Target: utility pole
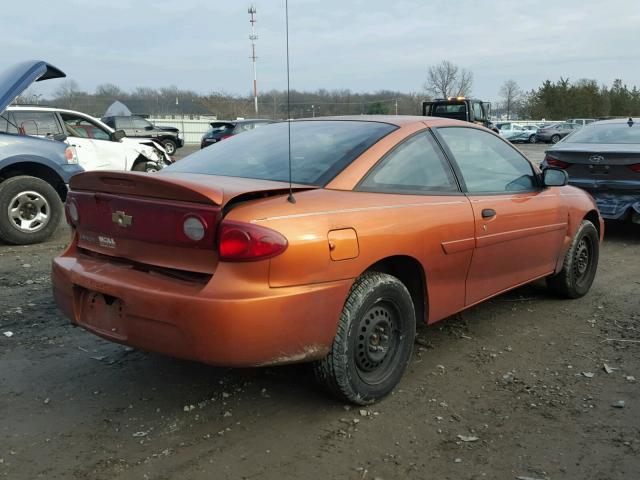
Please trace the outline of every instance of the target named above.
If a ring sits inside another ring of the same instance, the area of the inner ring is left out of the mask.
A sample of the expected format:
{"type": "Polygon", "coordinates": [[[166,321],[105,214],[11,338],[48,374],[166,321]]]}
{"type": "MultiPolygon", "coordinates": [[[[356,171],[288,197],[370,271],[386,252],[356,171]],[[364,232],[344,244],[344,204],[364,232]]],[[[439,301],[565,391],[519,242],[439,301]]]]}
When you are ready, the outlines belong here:
{"type": "Polygon", "coordinates": [[[248,13],[250,17],[251,31],[249,37],[251,44],[251,56],[253,72],[253,90],[255,113],[257,117],[258,114],[258,96],[257,83],[256,60],[257,59],[255,45],[255,41],[259,38],[255,32],[256,13],[256,9],[254,5],[251,5],[248,9],[248,13]]]}

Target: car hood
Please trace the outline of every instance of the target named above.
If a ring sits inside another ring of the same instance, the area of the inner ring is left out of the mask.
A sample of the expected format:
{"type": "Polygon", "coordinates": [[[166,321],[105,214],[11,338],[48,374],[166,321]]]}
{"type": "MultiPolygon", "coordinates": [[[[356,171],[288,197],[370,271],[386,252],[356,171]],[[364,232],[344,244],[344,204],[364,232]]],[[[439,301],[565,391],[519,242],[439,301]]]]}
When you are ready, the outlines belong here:
{"type": "Polygon", "coordinates": [[[54,66],[43,61],[31,60],[14,65],[0,73],[0,112],[3,112],[15,99],[35,82],[49,79],[66,77],[65,73],[54,66]]]}
{"type": "Polygon", "coordinates": [[[591,153],[589,152],[606,153],[640,153],[640,144],[615,144],[593,143],[576,143],[564,141],[555,145],[546,152],[584,152],[591,153]]]}

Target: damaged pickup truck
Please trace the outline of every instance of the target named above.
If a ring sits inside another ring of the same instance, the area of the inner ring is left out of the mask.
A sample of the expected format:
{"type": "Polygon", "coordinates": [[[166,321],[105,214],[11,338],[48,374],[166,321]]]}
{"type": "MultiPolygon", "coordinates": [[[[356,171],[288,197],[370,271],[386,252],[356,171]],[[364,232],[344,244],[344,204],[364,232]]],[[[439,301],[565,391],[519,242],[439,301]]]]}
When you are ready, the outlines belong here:
{"type": "Polygon", "coordinates": [[[8,130],[4,133],[18,133],[49,138],[63,141],[75,148],[80,165],[86,170],[114,170],[154,172],[173,162],[161,144],[151,139],[127,138],[122,130],[117,131],[95,118],[80,112],[50,107],[30,106],[11,106],[4,112],[5,120],[1,125],[8,130]]]}
{"type": "Polygon", "coordinates": [[[622,220],[629,220],[640,224],[640,126],[638,117],[594,122],[573,133],[547,151],[542,168],[552,167],[563,169],[569,174],[569,183],[585,190],[593,196],[602,216],[607,219],[622,220]]]}

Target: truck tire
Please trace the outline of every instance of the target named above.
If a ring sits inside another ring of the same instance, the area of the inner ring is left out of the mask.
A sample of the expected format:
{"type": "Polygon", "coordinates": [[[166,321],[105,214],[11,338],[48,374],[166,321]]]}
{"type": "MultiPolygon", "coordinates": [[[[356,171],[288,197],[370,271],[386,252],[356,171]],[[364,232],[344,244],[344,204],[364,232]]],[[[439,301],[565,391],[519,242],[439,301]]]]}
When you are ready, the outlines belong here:
{"type": "Polygon", "coordinates": [[[169,139],[163,139],[162,142],[161,142],[166,152],[169,156],[171,156],[175,154],[177,147],[176,143],[173,140],[169,139]]]}
{"type": "Polygon", "coordinates": [[[351,289],[341,314],[336,335],[328,356],[314,364],[316,379],[338,398],[360,405],[370,404],[390,393],[400,380],[410,359],[415,336],[416,320],[412,299],[405,285],[395,277],[387,274],[375,272],[367,272],[357,279],[351,289]]]}
{"type": "Polygon", "coordinates": [[[57,192],[50,184],[39,178],[28,176],[16,176],[8,179],[0,184],[0,240],[10,244],[23,245],[42,242],[51,236],[59,224],[63,213],[63,205],[57,192]]]}

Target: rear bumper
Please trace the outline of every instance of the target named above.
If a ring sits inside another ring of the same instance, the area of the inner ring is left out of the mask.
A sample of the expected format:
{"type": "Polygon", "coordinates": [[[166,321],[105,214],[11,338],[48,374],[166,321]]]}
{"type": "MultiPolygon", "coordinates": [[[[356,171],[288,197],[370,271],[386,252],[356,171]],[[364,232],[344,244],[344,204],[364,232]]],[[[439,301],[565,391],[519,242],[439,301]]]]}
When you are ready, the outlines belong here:
{"type": "Polygon", "coordinates": [[[231,271],[236,264],[220,264],[216,273],[206,285],[178,280],[134,270],[126,266],[109,263],[78,254],[72,246],[65,254],[54,259],[52,267],[53,293],[58,306],[72,322],[106,339],[145,350],[215,365],[234,366],[252,366],[289,363],[322,358],[327,354],[336,332],[338,319],[351,284],[351,280],[284,288],[269,288],[266,281],[261,285],[241,280],[231,271]]]}
{"type": "Polygon", "coordinates": [[[617,220],[625,219],[630,213],[634,212],[640,216],[640,193],[634,194],[607,192],[589,191],[595,200],[601,215],[603,218],[617,220]]]}

